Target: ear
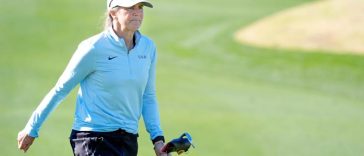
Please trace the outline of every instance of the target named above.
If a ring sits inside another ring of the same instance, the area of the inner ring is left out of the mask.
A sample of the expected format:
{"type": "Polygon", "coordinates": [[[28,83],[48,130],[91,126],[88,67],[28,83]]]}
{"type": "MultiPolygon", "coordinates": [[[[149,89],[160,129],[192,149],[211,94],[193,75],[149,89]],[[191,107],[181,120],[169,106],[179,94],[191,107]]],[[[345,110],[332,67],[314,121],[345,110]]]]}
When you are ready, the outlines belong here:
{"type": "Polygon", "coordinates": [[[114,20],[116,17],[117,10],[113,9],[112,8],[109,12],[109,14],[114,20]]]}

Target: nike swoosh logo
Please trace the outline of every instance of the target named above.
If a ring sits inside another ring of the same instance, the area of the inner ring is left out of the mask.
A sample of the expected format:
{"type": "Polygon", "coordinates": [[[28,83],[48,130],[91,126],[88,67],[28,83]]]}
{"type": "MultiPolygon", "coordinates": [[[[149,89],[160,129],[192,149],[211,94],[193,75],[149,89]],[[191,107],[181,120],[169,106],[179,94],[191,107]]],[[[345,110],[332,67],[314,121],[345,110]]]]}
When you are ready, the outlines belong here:
{"type": "Polygon", "coordinates": [[[118,56],[112,56],[114,57],[109,56],[108,59],[109,60],[111,60],[117,57],[118,56]]]}

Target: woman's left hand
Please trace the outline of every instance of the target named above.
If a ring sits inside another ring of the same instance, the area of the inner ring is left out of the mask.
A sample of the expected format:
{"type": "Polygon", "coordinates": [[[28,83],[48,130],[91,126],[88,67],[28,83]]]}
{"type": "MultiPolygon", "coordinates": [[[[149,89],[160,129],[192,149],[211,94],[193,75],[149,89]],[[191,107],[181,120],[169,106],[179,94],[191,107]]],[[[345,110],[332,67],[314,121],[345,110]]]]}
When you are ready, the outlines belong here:
{"type": "Polygon", "coordinates": [[[164,145],[163,141],[159,141],[154,144],[154,148],[156,155],[157,156],[171,156],[171,154],[163,152],[161,150],[164,145]]]}

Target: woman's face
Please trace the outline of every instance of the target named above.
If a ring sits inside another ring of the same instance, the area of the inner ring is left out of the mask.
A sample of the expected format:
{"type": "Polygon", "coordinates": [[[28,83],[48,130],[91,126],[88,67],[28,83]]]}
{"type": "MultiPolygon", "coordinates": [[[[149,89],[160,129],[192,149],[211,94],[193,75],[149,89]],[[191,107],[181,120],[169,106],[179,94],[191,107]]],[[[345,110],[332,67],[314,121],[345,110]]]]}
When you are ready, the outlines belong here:
{"type": "Polygon", "coordinates": [[[110,13],[114,20],[119,24],[121,29],[124,30],[128,31],[132,31],[134,32],[139,29],[142,23],[143,17],[143,4],[139,3],[129,8],[123,7],[117,7],[119,8],[115,11],[117,12],[112,12],[110,13]]]}

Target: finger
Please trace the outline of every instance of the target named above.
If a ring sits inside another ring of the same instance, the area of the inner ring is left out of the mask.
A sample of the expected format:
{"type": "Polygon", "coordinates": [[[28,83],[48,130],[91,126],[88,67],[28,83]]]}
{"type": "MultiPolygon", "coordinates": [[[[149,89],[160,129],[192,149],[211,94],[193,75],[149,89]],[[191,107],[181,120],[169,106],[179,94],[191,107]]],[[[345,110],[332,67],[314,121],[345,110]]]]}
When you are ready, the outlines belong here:
{"type": "Polygon", "coordinates": [[[18,142],[18,147],[20,150],[21,144],[21,139],[19,139],[18,142]]]}
{"type": "Polygon", "coordinates": [[[24,138],[21,131],[20,133],[19,131],[17,138],[18,144],[18,148],[20,148],[21,142],[22,142],[24,138]]]}
{"type": "Polygon", "coordinates": [[[156,155],[159,156],[165,156],[164,153],[160,152],[161,151],[156,151],[156,155]]]}
{"type": "Polygon", "coordinates": [[[32,144],[31,142],[23,142],[23,145],[21,149],[25,152],[27,152],[27,151],[32,144]]]}
{"type": "Polygon", "coordinates": [[[22,141],[19,146],[20,151],[21,150],[24,150],[26,146],[26,143],[22,141]]]}
{"type": "Polygon", "coordinates": [[[25,153],[25,149],[27,145],[23,143],[20,148],[20,150],[24,151],[25,153]]]}
{"type": "Polygon", "coordinates": [[[159,152],[160,156],[167,156],[168,154],[164,152],[160,152],[160,154],[159,152]]]}
{"type": "Polygon", "coordinates": [[[27,153],[27,151],[31,145],[32,144],[27,144],[23,150],[25,154],[26,151],[27,153]]]}
{"type": "Polygon", "coordinates": [[[18,148],[21,149],[23,148],[24,144],[24,138],[20,138],[18,141],[18,148]]]}
{"type": "Polygon", "coordinates": [[[31,146],[31,140],[30,142],[29,138],[25,137],[26,138],[23,138],[20,144],[21,145],[20,148],[21,150],[25,150],[25,149],[29,148],[30,144],[31,146]]]}
{"type": "Polygon", "coordinates": [[[165,156],[173,156],[169,153],[165,153],[165,156]]]}

